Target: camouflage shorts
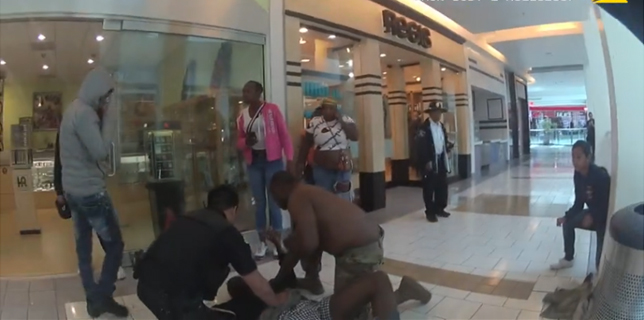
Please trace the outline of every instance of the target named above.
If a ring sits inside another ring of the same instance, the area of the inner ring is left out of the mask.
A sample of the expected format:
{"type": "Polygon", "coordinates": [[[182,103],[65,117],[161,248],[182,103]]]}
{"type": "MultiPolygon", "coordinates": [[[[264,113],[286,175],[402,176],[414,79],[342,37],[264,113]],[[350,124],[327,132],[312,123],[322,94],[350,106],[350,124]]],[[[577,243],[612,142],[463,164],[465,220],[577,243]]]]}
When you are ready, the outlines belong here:
{"type": "MultiPolygon", "coordinates": [[[[341,255],[335,257],[336,263],[334,285],[334,292],[338,292],[355,280],[364,275],[377,271],[384,261],[384,254],[383,245],[384,231],[380,228],[380,238],[376,241],[370,244],[361,247],[348,250],[341,255]]],[[[356,312],[357,319],[369,319],[371,306],[367,306],[365,309],[361,310],[359,316],[356,312]]]]}

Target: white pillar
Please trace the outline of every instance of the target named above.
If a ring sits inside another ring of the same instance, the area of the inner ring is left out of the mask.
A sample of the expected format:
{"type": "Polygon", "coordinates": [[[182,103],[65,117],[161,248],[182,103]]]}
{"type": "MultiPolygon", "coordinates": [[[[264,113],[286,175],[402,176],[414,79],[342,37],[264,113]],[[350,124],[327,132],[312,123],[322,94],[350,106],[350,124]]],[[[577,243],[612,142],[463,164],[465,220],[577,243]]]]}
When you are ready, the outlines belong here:
{"type": "Polygon", "coordinates": [[[382,98],[382,78],[381,74],[379,42],[372,39],[365,39],[356,46],[354,50],[355,97],[356,109],[356,120],[359,130],[359,147],[360,151],[359,162],[360,195],[362,207],[367,211],[372,211],[385,207],[385,138],[383,133],[384,117],[382,98]]]}
{"type": "Polygon", "coordinates": [[[393,146],[393,154],[390,162],[391,166],[391,181],[395,184],[401,184],[409,181],[409,170],[410,166],[409,153],[409,137],[407,107],[407,95],[405,91],[404,69],[398,66],[394,66],[388,70],[387,84],[388,94],[389,119],[391,131],[391,138],[393,146]]]}
{"type": "Polygon", "coordinates": [[[441,77],[441,67],[439,61],[425,58],[420,61],[421,71],[422,101],[423,110],[427,109],[430,102],[442,102],[443,87],[441,77]]]}

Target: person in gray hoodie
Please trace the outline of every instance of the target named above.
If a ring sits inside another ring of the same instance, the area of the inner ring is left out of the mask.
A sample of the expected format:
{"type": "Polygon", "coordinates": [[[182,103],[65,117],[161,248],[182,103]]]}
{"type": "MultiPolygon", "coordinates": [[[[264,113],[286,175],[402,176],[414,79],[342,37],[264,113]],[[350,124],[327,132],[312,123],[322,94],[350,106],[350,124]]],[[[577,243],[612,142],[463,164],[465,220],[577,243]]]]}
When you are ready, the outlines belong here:
{"type": "Polygon", "coordinates": [[[105,118],[98,115],[106,113],[114,87],[114,82],[108,72],[99,67],[89,72],[81,85],[77,99],[73,101],[65,111],[59,132],[60,146],[60,158],[62,166],[62,182],[65,198],[70,207],[74,224],[76,245],[81,280],[86,293],[87,311],[91,317],[96,318],[105,313],[110,313],[120,317],[128,316],[128,309],[113,300],[115,284],[123,253],[124,246],[117,215],[106,189],[107,161],[110,155],[111,140],[103,123],[105,118]],[[92,268],[92,231],[96,232],[103,245],[105,257],[99,281],[95,281],[92,268]]]}

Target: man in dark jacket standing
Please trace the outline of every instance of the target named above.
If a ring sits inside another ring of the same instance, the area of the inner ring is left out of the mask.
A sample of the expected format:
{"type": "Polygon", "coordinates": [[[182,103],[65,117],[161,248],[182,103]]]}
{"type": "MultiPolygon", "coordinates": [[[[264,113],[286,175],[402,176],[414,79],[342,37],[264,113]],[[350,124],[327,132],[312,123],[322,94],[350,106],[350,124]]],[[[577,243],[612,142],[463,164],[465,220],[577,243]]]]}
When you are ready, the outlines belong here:
{"type": "Polygon", "coordinates": [[[451,214],[445,211],[448,197],[447,174],[450,170],[449,160],[447,155],[453,147],[453,143],[448,141],[446,129],[440,120],[442,115],[446,110],[443,107],[441,102],[431,102],[428,109],[424,111],[429,114],[429,119],[425,120],[418,131],[415,139],[417,154],[415,164],[422,178],[423,198],[426,208],[425,212],[428,222],[438,222],[437,216],[442,217],[449,217],[451,214]]]}

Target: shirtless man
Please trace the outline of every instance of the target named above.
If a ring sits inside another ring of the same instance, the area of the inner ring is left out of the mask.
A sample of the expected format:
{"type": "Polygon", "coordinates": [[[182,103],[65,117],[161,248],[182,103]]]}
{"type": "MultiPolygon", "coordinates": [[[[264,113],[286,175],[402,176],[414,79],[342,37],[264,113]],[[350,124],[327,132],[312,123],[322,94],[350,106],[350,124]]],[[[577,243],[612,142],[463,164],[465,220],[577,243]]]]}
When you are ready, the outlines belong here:
{"type": "MultiPolygon", "coordinates": [[[[277,278],[285,277],[293,269],[300,259],[308,261],[318,261],[322,252],[326,252],[334,256],[336,260],[334,287],[334,292],[338,293],[350,283],[364,275],[374,273],[384,261],[382,244],[384,233],[378,224],[368,219],[363,210],[351,202],[338,197],[334,194],[321,188],[301,183],[294,176],[289,173],[283,171],[275,174],[271,181],[270,190],[277,204],[290,212],[294,232],[283,243],[290,252],[285,258],[277,278]]],[[[363,319],[369,315],[368,307],[360,311],[359,318],[363,319]]]]}

